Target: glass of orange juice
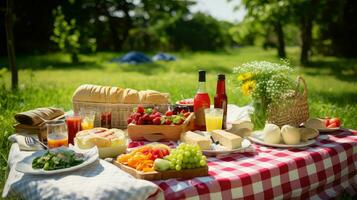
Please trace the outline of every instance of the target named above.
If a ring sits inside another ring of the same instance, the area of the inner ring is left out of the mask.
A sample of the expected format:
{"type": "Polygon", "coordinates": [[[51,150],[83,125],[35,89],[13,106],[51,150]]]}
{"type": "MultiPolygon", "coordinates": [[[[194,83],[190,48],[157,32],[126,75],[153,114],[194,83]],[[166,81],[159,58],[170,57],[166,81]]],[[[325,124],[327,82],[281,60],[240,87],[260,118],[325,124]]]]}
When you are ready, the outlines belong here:
{"type": "Polygon", "coordinates": [[[81,124],[81,130],[85,130],[92,129],[94,128],[95,112],[93,111],[87,111],[81,110],[80,114],[82,119],[81,124]]]}
{"type": "Polygon", "coordinates": [[[208,109],[204,109],[205,115],[206,131],[209,132],[213,130],[220,130],[222,129],[223,115],[223,109],[219,108],[206,108],[208,109]]]}
{"type": "Polygon", "coordinates": [[[47,137],[48,147],[50,148],[54,148],[64,146],[68,146],[68,135],[66,125],[64,120],[56,120],[54,121],[50,121],[46,123],[47,129],[47,137]]]}

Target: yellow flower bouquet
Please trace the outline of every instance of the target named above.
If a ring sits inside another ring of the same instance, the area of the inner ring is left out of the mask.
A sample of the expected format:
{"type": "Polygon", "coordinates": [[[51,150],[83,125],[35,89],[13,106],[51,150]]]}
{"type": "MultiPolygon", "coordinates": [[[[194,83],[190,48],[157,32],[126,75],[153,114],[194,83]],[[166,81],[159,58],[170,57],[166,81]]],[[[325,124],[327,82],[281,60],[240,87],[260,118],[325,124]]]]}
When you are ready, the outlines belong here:
{"type": "Polygon", "coordinates": [[[234,72],[237,76],[238,83],[241,90],[243,94],[252,98],[253,108],[254,106],[254,112],[251,118],[256,128],[261,128],[264,126],[266,118],[266,113],[267,109],[270,104],[276,104],[283,99],[283,95],[287,93],[289,90],[293,89],[295,85],[293,80],[288,76],[293,70],[289,65],[285,63],[281,64],[264,61],[253,61],[234,68],[234,72]]]}

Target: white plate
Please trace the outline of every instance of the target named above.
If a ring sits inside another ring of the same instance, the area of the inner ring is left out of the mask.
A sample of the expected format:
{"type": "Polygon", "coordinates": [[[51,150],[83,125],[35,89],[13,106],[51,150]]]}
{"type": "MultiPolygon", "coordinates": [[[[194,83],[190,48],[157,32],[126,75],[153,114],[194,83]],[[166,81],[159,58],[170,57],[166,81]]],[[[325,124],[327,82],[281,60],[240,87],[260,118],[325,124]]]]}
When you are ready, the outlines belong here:
{"type": "Polygon", "coordinates": [[[251,152],[255,150],[253,148],[252,150],[251,142],[247,139],[243,139],[242,143],[242,147],[240,148],[235,149],[231,150],[226,150],[224,146],[213,144],[211,146],[212,150],[204,150],[201,152],[205,155],[210,156],[215,156],[223,154],[231,154],[241,152],[251,152]]]}
{"type": "Polygon", "coordinates": [[[45,153],[46,153],[47,150],[43,150],[37,151],[30,155],[24,158],[16,164],[16,165],[15,169],[20,172],[30,174],[43,175],[54,174],[72,171],[79,169],[88,165],[98,160],[98,149],[95,147],[86,151],[80,151],[76,149],[66,148],[61,147],[56,149],[50,149],[55,151],[64,150],[74,150],[75,152],[84,154],[84,162],[78,165],[67,168],[47,171],[42,169],[33,169],[32,166],[32,162],[36,157],[41,156],[45,153]]]}
{"type": "Polygon", "coordinates": [[[306,147],[310,145],[315,143],[316,141],[316,139],[309,140],[306,142],[301,142],[301,143],[296,145],[278,144],[272,144],[264,142],[263,137],[263,135],[261,131],[256,131],[254,132],[253,132],[252,136],[248,137],[252,142],[266,146],[276,147],[281,148],[299,148],[306,147]]]}

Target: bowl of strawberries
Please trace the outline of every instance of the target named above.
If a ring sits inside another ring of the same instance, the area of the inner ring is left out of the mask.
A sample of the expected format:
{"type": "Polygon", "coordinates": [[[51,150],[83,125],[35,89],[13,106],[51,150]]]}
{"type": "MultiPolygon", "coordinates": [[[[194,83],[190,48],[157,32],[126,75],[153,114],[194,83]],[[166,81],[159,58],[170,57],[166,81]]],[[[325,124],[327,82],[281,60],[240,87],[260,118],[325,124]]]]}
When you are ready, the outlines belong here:
{"type": "Polygon", "coordinates": [[[178,113],[174,114],[173,110],[169,110],[164,113],[159,112],[156,108],[145,108],[139,105],[127,119],[128,127],[128,136],[133,140],[162,141],[176,141],[180,139],[180,134],[187,131],[192,130],[194,125],[194,113],[183,110],[178,113]]]}

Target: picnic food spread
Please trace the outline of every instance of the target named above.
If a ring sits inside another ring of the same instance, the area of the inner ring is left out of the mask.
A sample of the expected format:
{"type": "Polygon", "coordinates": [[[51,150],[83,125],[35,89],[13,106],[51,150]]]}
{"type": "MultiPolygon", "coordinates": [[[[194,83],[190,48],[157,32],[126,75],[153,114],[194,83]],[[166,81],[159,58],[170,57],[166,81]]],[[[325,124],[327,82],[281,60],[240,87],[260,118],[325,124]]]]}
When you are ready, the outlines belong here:
{"type": "MultiPolygon", "coordinates": [[[[260,150],[260,145],[270,148],[282,155],[291,149],[303,147],[316,148],[319,144],[321,132],[339,130],[341,125],[340,118],[307,118],[305,100],[303,116],[290,117],[284,121],[284,116],[278,115],[268,118],[262,130],[257,129],[256,124],[248,118],[236,120],[228,122],[228,100],[225,88],[225,74],[218,74],[216,93],[212,107],[206,88],[206,71],[200,70],[198,80],[198,90],[194,97],[177,101],[174,105],[170,104],[169,94],[151,90],[138,91],[133,89],[85,84],[77,88],[72,97],[74,114],[66,114],[66,144],[53,137],[63,134],[63,130],[48,128],[46,136],[50,148],[63,145],[73,144],[78,150],[83,151],[97,148],[100,159],[114,158],[112,164],[136,178],[154,181],[164,189],[170,186],[166,183],[177,182],[176,178],[187,179],[204,176],[208,178],[196,179],[205,183],[208,179],[221,187],[226,187],[224,182],[220,179],[210,178],[229,175],[232,179],[236,174],[229,172],[235,170],[235,166],[229,161],[237,162],[241,157],[261,159],[256,153],[270,154],[260,150]],[[166,178],[172,181],[165,182],[166,178]]],[[[33,169],[54,170],[68,168],[80,164],[84,161],[82,156],[74,151],[56,151],[49,150],[44,154],[33,159],[32,164],[33,169]]],[[[26,114],[32,112],[25,112],[15,116],[19,123],[26,115],[26,120],[32,124],[40,119],[44,122],[55,118],[62,114],[55,109],[50,108],[55,113],[40,117],[26,114]]],[[[171,196],[164,197],[182,198],[169,191],[163,191],[171,196]]],[[[242,167],[255,166],[255,162],[245,164],[243,159],[242,167]]],[[[248,75],[240,76],[243,81],[247,82],[248,75]]],[[[243,180],[244,176],[237,172],[239,178],[243,180]]],[[[243,171],[246,177],[251,171],[243,171]]]]}

